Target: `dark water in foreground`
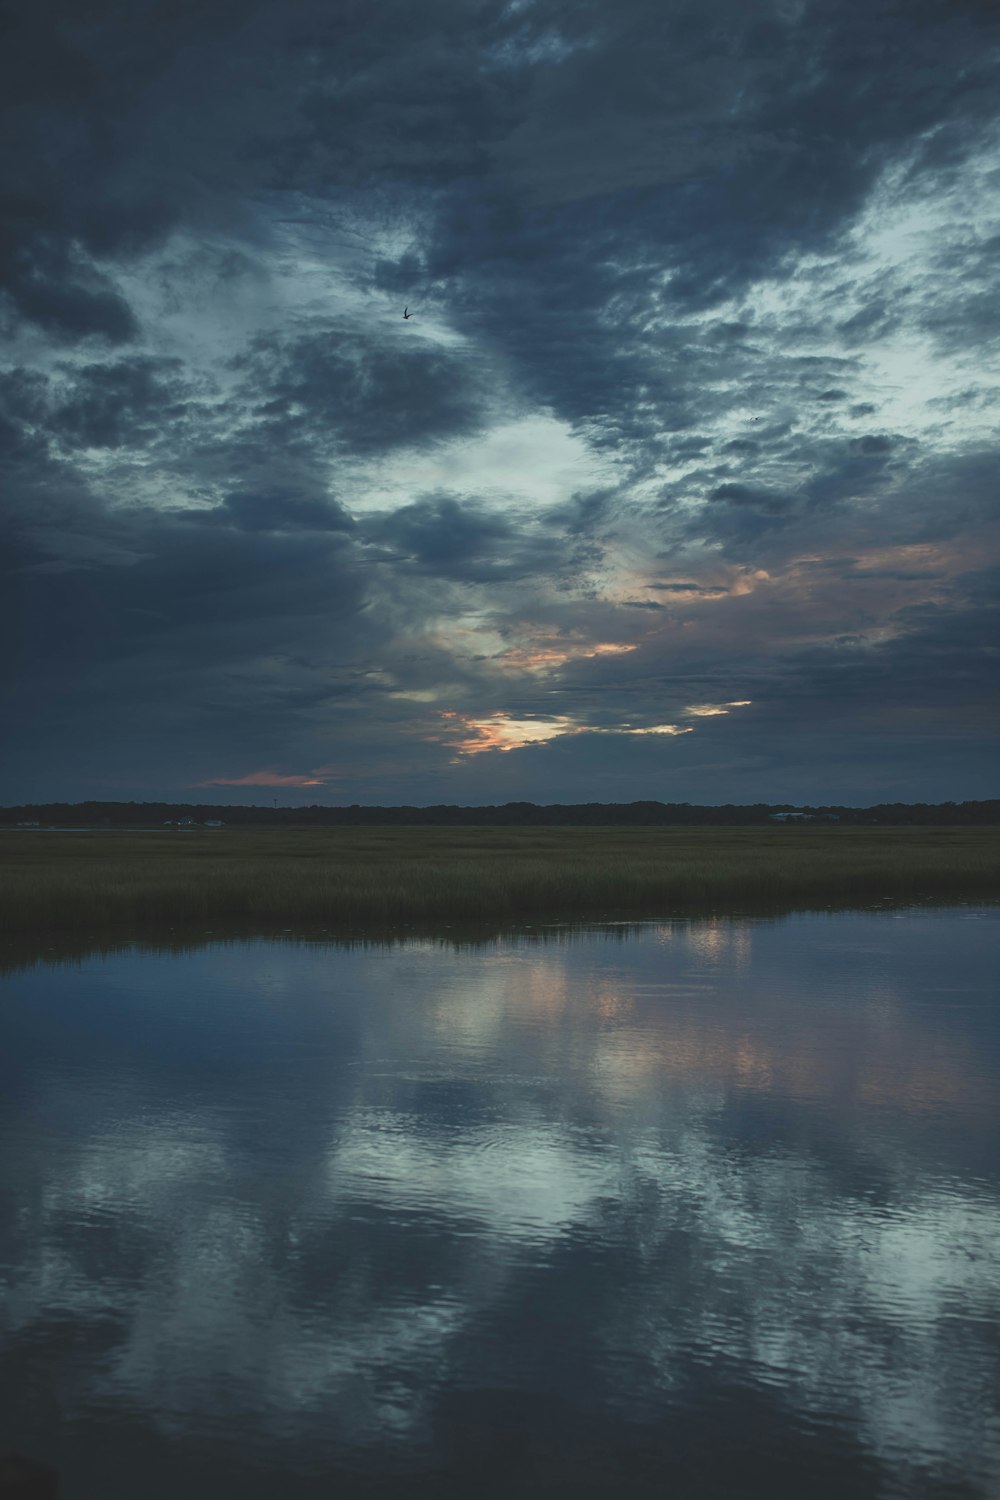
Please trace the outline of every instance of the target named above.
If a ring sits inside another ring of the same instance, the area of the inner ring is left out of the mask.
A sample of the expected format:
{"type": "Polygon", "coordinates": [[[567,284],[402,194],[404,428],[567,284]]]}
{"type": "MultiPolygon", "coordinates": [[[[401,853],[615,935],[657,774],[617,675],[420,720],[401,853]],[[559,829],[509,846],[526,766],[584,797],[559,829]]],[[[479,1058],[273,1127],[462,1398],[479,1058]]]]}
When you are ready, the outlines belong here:
{"type": "Polygon", "coordinates": [[[248,941],[176,955],[136,951],[17,973],[0,984],[0,1440],[60,1464],[63,1500],[275,1500],[351,1496],[556,1495],[983,1498],[1000,1493],[1000,1027],[997,911],[808,915],[772,922],[713,921],[505,940],[467,950],[420,939],[395,949],[248,941]]]}

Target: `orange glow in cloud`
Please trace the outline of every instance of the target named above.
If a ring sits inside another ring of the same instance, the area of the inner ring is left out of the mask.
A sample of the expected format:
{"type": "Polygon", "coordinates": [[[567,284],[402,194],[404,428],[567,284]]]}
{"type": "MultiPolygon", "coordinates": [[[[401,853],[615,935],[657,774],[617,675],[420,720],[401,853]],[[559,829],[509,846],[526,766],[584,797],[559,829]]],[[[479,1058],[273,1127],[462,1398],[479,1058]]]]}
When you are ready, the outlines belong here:
{"type": "Polygon", "coordinates": [[[596,641],[567,638],[546,628],[524,623],[510,632],[502,633],[487,622],[479,620],[471,623],[451,622],[428,637],[438,648],[458,657],[484,663],[494,670],[514,673],[521,672],[542,673],[557,669],[567,662],[628,654],[638,649],[636,643],[596,641]]]}
{"type": "Polygon", "coordinates": [[[499,712],[482,719],[477,719],[449,711],[442,711],[441,717],[457,721],[456,728],[460,726],[466,732],[465,737],[452,742],[459,755],[472,755],[494,750],[506,752],[528,745],[541,743],[563,735],[579,732],[579,727],[569,717],[515,719],[499,712]]]}
{"type": "Polygon", "coordinates": [[[325,778],[314,774],[307,776],[282,775],[268,770],[263,770],[240,777],[215,777],[192,785],[199,786],[254,786],[297,787],[320,786],[325,784],[325,778]]]}
{"type": "Polygon", "coordinates": [[[511,648],[493,659],[496,664],[505,670],[541,672],[560,666],[571,660],[589,659],[605,656],[626,654],[636,650],[637,646],[631,643],[612,643],[600,642],[585,645],[535,646],[529,645],[511,648]]]}
{"type": "Polygon", "coordinates": [[[452,711],[441,711],[441,718],[456,721],[454,728],[463,730],[465,736],[450,742],[461,757],[492,751],[506,752],[561,737],[586,733],[606,735],[652,735],[675,736],[693,732],[692,727],[665,724],[643,727],[624,725],[609,727],[580,724],[568,716],[515,719],[501,712],[479,719],[452,711]]]}
{"type": "Polygon", "coordinates": [[[747,595],[756,591],[761,585],[772,581],[772,576],[766,569],[756,569],[742,568],[730,586],[730,593],[738,597],[747,595]]]}
{"type": "Polygon", "coordinates": [[[734,700],[721,704],[704,704],[687,706],[683,711],[686,716],[701,717],[709,717],[727,714],[733,708],[751,705],[752,700],[734,700]]]}
{"type": "Polygon", "coordinates": [[[634,564],[624,566],[607,596],[611,603],[627,603],[635,601],[637,596],[650,602],[667,603],[672,611],[682,611],[691,606],[715,603],[752,594],[765,585],[773,584],[775,580],[767,570],[742,566],[731,566],[713,569],[711,579],[676,579],[650,578],[646,562],[637,560],[634,564]]]}
{"type": "Polygon", "coordinates": [[[857,573],[861,574],[871,569],[902,568],[930,570],[928,576],[932,576],[932,571],[945,569],[953,561],[955,549],[926,543],[916,543],[866,550],[857,557],[855,566],[857,573]]]}
{"type": "Polygon", "coordinates": [[[674,736],[693,732],[693,727],[667,723],[653,726],[635,728],[626,726],[619,728],[606,728],[590,730],[594,733],[642,735],[655,735],[674,736]]]}

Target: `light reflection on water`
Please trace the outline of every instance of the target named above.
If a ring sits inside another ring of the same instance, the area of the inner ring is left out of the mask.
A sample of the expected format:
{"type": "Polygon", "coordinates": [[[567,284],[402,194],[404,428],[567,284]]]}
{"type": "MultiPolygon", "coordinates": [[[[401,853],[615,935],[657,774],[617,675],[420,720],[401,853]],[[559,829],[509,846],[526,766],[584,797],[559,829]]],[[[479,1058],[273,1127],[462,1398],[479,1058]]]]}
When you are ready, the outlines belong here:
{"type": "Polygon", "coordinates": [[[538,1493],[727,1494],[987,1497],[1000,1489],[1000,1131],[1000,1021],[994,1001],[998,913],[961,910],[676,923],[461,947],[425,939],[387,948],[251,940],[176,954],[130,951],[16,973],[0,989],[0,1274],[4,1287],[0,1440],[60,1463],[65,1500],[215,1495],[315,1497],[342,1494],[538,1493]]]}

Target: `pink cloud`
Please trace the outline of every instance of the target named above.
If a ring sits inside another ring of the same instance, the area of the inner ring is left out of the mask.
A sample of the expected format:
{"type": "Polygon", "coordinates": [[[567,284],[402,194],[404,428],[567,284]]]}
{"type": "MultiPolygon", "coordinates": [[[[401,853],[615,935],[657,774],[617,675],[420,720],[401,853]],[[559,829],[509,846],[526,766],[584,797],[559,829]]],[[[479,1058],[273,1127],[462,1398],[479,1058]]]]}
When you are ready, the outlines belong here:
{"type": "Polygon", "coordinates": [[[300,787],[324,785],[326,777],[314,774],[302,776],[284,775],[267,770],[254,772],[240,777],[222,776],[192,784],[196,786],[293,786],[300,787]]]}

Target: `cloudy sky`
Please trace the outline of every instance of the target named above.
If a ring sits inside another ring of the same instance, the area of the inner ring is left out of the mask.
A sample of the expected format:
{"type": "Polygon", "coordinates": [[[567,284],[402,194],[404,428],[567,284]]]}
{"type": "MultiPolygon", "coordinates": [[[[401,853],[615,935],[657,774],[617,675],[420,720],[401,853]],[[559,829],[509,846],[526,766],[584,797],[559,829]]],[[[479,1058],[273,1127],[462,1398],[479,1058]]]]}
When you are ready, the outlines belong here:
{"type": "Polygon", "coordinates": [[[6,703],[1,801],[107,798],[248,802],[753,801],[958,800],[996,795],[997,412],[1000,381],[1000,11],[993,0],[173,0],[38,0],[8,7],[3,73],[0,370],[6,703]]]}

